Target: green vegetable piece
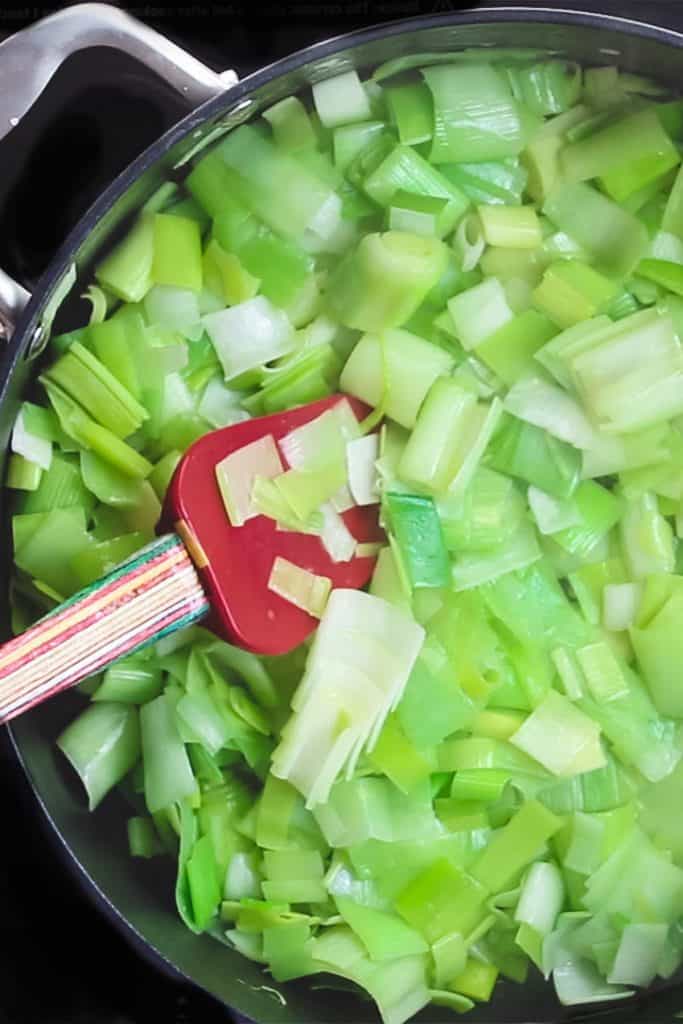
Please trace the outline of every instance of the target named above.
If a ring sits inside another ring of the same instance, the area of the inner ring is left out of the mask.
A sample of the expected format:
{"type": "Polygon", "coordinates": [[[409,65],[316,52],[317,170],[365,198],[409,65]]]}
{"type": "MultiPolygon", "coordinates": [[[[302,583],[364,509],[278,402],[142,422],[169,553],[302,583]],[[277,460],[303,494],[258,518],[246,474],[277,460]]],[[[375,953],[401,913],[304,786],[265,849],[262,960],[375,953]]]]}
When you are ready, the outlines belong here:
{"type": "Polygon", "coordinates": [[[485,963],[469,958],[464,970],[452,983],[453,989],[463,995],[479,1001],[486,1002],[491,998],[499,972],[495,965],[485,963]]]}
{"type": "Polygon", "coordinates": [[[421,404],[437,377],[447,374],[453,366],[453,357],[446,351],[404,330],[394,329],[380,335],[366,334],[355,346],[341,374],[340,388],[375,407],[382,407],[387,415],[403,426],[412,428],[415,424],[421,404]]]}
{"type": "Polygon", "coordinates": [[[519,110],[504,75],[492,66],[483,63],[478,65],[455,65],[426,68],[421,72],[433,96],[435,124],[430,157],[433,162],[496,160],[517,154],[524,148],[526,133],[519,110]]]}
{"type": "Polygon", "coordinates": [[[465,969],[467,958],[467,947],[463,937],[458,931],[443,936],[432,945],[431,950],[434,963],[434,984],[440,988],[449,987],[455,977],[459,976],[465,969]]]}
{"type": "Polygon", "coordinates": [[[683,593],[679,577],[667,577],[649,576],[646,581],[644,592],[636,622],[629,632],[639,665],[658,711],[662,714],[677,718],[683,716],[683,700],[676,668],[682,634],[681,625],[683,610],[683,593]],[[665,580],[670,581],[670,591],[653,613],[646,614],[648,607],[652,605],[655,588],[665,580]]]}
{"type": "Polygon", "coordinates": [[[306,229],[312,226],[316,216],[334,192],[290,154],[280,150],[253,126],[244,124],[230,132],[219,144],[217,150],[229,172],[230,184],[228,191],[275,232],[296,240],[300,239],[306,229]],[[287,203],[282,202],[283,194],[287,194],[287,203]]]}
{"type": "Polygon", "coordinates": [[[85,587],[111,572],[119,565],[127,560],[153,539],[153,535],[139,531],[107,540],[89,544],[71,558],[71,566],[80,587],[85,587]]]}
{"type": "Polygon", "coordinates": [[[88,806],[91,811],[95,809],[110,790],[120,782],[136,763],[140,755],[140,731],[137,710],[121,704],[103,703],[89,707],[64,730],[56,742],[79,776],[88,796],[88,806]]]}
{"type": "Polygon", "coordinates": [[[167,490],[173,477],[173,475],[182,457],[180,452],[173,450],[164,455],[156,464],[150,473],[148,479],[156,494],[160,502],[164,499],[167,490]]]}
{"type": "Polygon", "coordinates": [[[476,705],[454,678],[446,651],[434,638],[428,637],[421,653],[415,663],[396,713],[404,732],[412,744],[420,751],[425,751],[434,746],[457,729],[467,728],[476,714],[476,705]]]}
{"type": "Polygon", "coordinates": [[[311,120],[305,106],[298,98],[290,96],[278,102],[263,112],[263,116],[272,127],[275,143],[284,150],[294,152],[304,149],[315,147],[317,139],[311,120]]]}
{"type": "Polygon", "coordinates": [[[204,835],[195,842],[186,866],[187,876],[194,920],[198,930],[205,930],[217,912],[221,897],[216,863],[210,836],[204,835]]]}
{"type": "Polygon", "coordinates": [[[438,233],[441,238],[450,232],[461,218],[469,205],[469,200],[456,185],[452,183],[413,149],[405,145],[395,147],[365,179],[363,185],[365,192],[380,206],[392,206],[398,193],[407,193],[425,198],[445,200],[446,205],[438,210],[438,233]]]}
{"type": "Polygon", "coordinates": [[[92,700],[96,702],[107,701],[132,704],[144,704],[160,695],[162,684],[162,673],[160,668],[149,660],[138,656],[132,656],[117,661],[106,670],[103,680],[93,695],[92,700]]]}
{"type": "Polygon", "coordinates": [[[72,561],[89,547],[93,541],[86,531],[86,517],[83,509],[77,506],[47,512],[13,517],[14,553],[16,565],[34,578],[42,580],[63,597],[69,596],[79,589],[79,578],[72,566],[72,561]]]}
{"type": "Polygon", "coordinates": [[[533,294],[534,303],[555,322],[562,330],[590,318],[603,311],[613,298],[617,290],[617,285],[587,265],[577,260],[570,260],[554,264],[545,272],[542,282],[535,290],[533,294]]]}
{"type": "Polygon", "coordinates": [[[38,489],[43,473],[42,468],[34,462],[30,462],[21,455],[13,453],[10,457],[7,471],[6,486],[11,489],[34,492],[38,489]]]}
{"type": "Polygon", "coordinates": [[[128,819],[127,830],[130,856],[148,859],[157,856],[164,852],[152,820],[145,817],[135,816],[128,819]]]}
{"type": "Polygon", "coordinates": [[[49,379],[45,379],[44,384],[52,405],[57,413],[62,428],[80,445],[87,450],[91,450],[120,471],[132,477],[145,478],[151,470],[151,464],[129,445],[124,442],[112,432],[91,419],[69,395],[49,379]]]}
{"type": "Polygon", "coordinates": [[[342,916],[359,937],[367,949],[371,959],[376,961],[391,960],[427,952],[429,948],[425,940],[420,933],[392,914],[361,905],[346,897],[336,896],[335,901],[342,916]]]}
{"type": "Polygon", "coordinates": [[[556,335],[556,327],[547,317],[532,308],[521,313],[479,343],[476,350],[477,357],[489,366],[506,385],[511,386],[528,370],[533,366],[533,357],[540,348],[556,335]]]}
{"type": "MultiPolygon", "coordinates": [[[[281,239],[271,233],[258,233],[239,247],[239,259],[249,273],[260,282],[259,291],[278,306],[286,306],[291,303],[306,283],[313,269],[313,261],[309,255],[292,241],[281,239]]],[[[229,302],[231,298],[226,294],[229,302]]]]}
{"type": "Polygon", "coordinates": [[[438,282],[447,264],[448,251],[443,243],[437,239],[396,231],[366,234],[357,247],[341,261],[330,277],[328,287],[329,302],[333,313],[346,326],[367,331],[381,331],[404,324],[418,308],[429,292],[438,282]]]}
{"type": "Polygon", "coordinates": [[[414,146],[430,140],[433,132],[433,106],[430,92],[426,85],[419,83],[406,83],[408,84],[385,87],[384,94],[391,119],[396,126],[401,144],[414,146]]]}
{"type": "Polygon", "coordinates": [[[152,280],[155,284],[200,291],[202,287],[201,237],[199,227],[196,221],[181,217],[158,213],[154,215],[153,236],[152,280]]]}
{"type": "Polygon", "coordinates": [[[125,438],[136,431],[148,417],[147,412],[110,372],[103,364],[78,342],[74,342],[66,354],[48,369],[42,379],[56,385],[77,402],[99,423],[121,438],[125,438]]]}
{"type": "Polygon", "coordinates": [[[472,878],[490,892],[499,892],[509,887],[523,869],[538,856],[544,845],[562,827],[562,822],[537,801],[529,800],[524,804],[507,825],[494,836],[488,846],[479,856],[471,868],[472,878]]]}
{"type": "Polygon", "coordinates": [[[131,396],[138,400],[142,398],[142,386],[139,368],[139,357],[135,347],[140,331],[144,329],[141,319],[136,325],[138,330],[133,329],[133,317],[120,316],[92,325],[88,329],[88,338],[97,357],[106,369],[115,377],[131,396]]]}
{"type": "Polygon", "coordinates": [[[514,86],[519,92],[521,101],[536,114],[544,117],[559,114],[569,110],[576,104],[580,97],[583,78],[582,69],[578,64],[556,60],[551,60],[525,68],[515,68],[509,72],[514,86]]]}
{"type": "Polygon", "coordinates": [[[679,296],[683,296],[683,267],[678,263],[660,259],[647,258],[638,263],[637,272],[640,276],[655,283],[679,296]]]}
{"type": "Polygon", "coordinates": [[[423,934],[431,944],[451,933],[467,934],[477,925],[484,915],[484,902],[488,893],[483,885],[447,860],[442,859],[437,861],[406,886],[396,897],[394,905],[399,914],[411,925],[423,934]]]}
{"type": "Polygon", "coordinates": [[[263,928],[263,954],[276,981],[283,982],[315,973],[321,968],[313,959],[313,941],[311,935],[311,926],[307,923],[291,923],[284,927],[263,928]]]}
{"type": "Polygon", "coordinates": [[[142,707],[140,714],[141,733],[144,770],[145,798],[148,810],[152,814],[196,793],[196,784],[184,744],[181,740],[175,720],[173,707],[167,695],[163,694],[142,707]]]}
{"type": "Polygon", "coordinates": [[[568,234],[588,252],[594,256],[598,264],[609,274],[621,276],[630,274],[642,258],[648,243],[647,232],[644,225],[634,216],[591,186],[583,183],[562,184],[550,194],[543,205],[543,211],[558,228],[568,234]]]}
{"type": "Polygon", "coordinates": [[[561,499],[570,497],[578,485],[581,468],[581,454],[574,447],[554,437],[538,427],[514,417],[508,417],[490,444],[488,461],[492,468],[502,473],[524,480],[561,499]]]}
{"type": "Polygon", "coordinates": [[[395,538],[402,563],[412,587],[436,587],[447,586],[450,582],[450,562],[443,538],[436,506],[431,499],[402,493],[388,493],[386,497],[386,506],[389,514],[392,534],[395,538]]]}
{"type": "Polygon", "coordinates": [[[680,163],[679,153],[662,127],[655,112],[647,109],[610,123],[587,138],[565,147],[561,156],[562,167],[568,181],[581,181],[600,177],[606,191],[619,203],[648,183],[680,163]]]}
{"type": "Polygon", "coordinates": [[[433,494],[440,494],[447,489],[464,463],[481,422],[481,410],[477,403],[475,395],[466,391],[453,379],[443,377],[437,379],[430,389],[420,409],[416,423],[400,460],[398,470],[400,478],[433,494]]]}
{"type": "Polygon", "coordinates": [[[397,716],[389,715],[376,743],[369,754],[370,763],[378,770],[387,776],[402,792],[409,794],[421,782],[430,775],[432,768],[430,759],[415,748],[406,735],[397,716]]]}
{"type": "Polygon", "coordinates": [[[95,275],[101,285],[123,301],[134,303],[142,300],[152,285],[152,268],[154,248],[154,218],[151,214],[143,213],[136,222],[133,227],[96,268],[95,275]]]}

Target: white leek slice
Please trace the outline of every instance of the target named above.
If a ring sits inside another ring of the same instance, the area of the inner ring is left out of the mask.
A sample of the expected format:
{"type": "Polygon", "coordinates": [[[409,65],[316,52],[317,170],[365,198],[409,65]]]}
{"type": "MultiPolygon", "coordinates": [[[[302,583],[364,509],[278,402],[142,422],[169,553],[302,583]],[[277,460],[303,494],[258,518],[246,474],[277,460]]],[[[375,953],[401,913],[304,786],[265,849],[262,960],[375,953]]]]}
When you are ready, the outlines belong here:
{"type": "Polygon", "coordinates": [[[448,307],[458,339],[467,351],[472,350],[489,336],[513,319],[514,313],[508,303],[505,291],[500,281],[494,277],[490,277],[484,282],[456,295],[448,301],[448,307]]]}
{"type": "Polygon", "coordinates": [[[559,1002],[566,1007],[605,1002],[633,997],[634,991],[605,982],[593,963],[583,958],[557,966],[553,972],[553,980],[559,1002]]]}
{"type": "Polygon", "coordinates": [[[575,503],[571,499],[561,500],[532,485],[528,488],[527,496],[529,505],[539,531],[542,535],[550,535],[564,529],[581,524],[582,520],[575,503]]]}
{"type": "Polygon", "coordinates": [[[624,929],[613,967],[608,979],[609,984],[624,984],[645,987],[651,984],[658,972],[658,968],[666,950],[669,928],[666,923],[629,923],[624,929]]]}
{"type": "Polygon", "coordinates": [[[481,221],[476,214],[469,214],[463,218],[453,237],[452,245],[461,268],[465,272],[469,272],[475,269],[487,245],[483,234],[481,221]]]}
{"type": "Polygon", "coordinates": [[[625,583],[621,584],[606,584],[603,590],[603,626],[610,631],[622,631],[627,629],[634,623],[641,599],[643,587],[638,583],[625,583]]]}
{"type": "Polygon", "coordinates": [[[595,444],[596,430],[577,402],[560,388],[539,378],[530,377],[517,382],[509,392],[504,402],[505,409],[520,419],[544,429],[552,435],[580,449],[591,449],[595,444]]]}
{"type": "Polygon", "coordinates": [[[343,462],[346,442],[359,436],[359,425],[348,401],[344,399],[312,420],[294,429],[279,440],[279,447],[290,468],[313,471],[334,461],[343,462]]]}
{"type": "Polygon", "coordinates": [[[554,691],[550,691],[543,701],[525,721],[518,731],[511,736],[509,742],[539,762],[549,771],[558,776],[570,776],[607,764],[606,759],[601,750],[600,764],[593,763],[597,758],[593,756],[600,729],[598,725],[565,697],[554,691]],[[586,747],[590,753],[591,769],[584,767],[581,755],[586,747]]]}
{"type": "Polygon", "coordinates": [[[250,419],[250,415],[241,406],[241,402],[244,396],[242,392],[230,390],[217,376],[211,379],[206,386],[197,410],[199,415],[213,427],[218,429],[250,419]]]}
{"type": "Polygon", "coordinates": [[[341,588],[332,591],[311,648],[303,677],[292,700],[293,713],[282,731],[281,741],[273,755],[273,774],[291,782],[306,798],[309,807],[325,802],[335,780],[355,761],[366,744],[371,743],[391,709],[399,700],[423,643],[424,631],[411,617],[382,599],[360,591],[341,588]]]}
{"type": "Polygon", "coordinates": [[[350,491],[357,505],[362,506],[376,504],[379,500],[377,472],[375,464],[379,454],[379,436],[373,433],[348,442],[346,446],[346,461],[350,491]]]}
{"type": "Polygon", "coordinates": [[[661,312],[644,318],[642,311],[618,321],[609,337],[596,346],[575,356],[571,361],[571,374],[578,393],[597,422],[609,433],[630,433],[677,416],[683,412],[683,351],[672,317],[661,312]]]}
{"type": "Polygon", "coordinates": [[[29,432],[25,427],[23,408],[16,418],[11,438],[11,450],[44,470],[49,470],[52,459],[53,449],[51,441],[42,438],[29,432]]]}
{"type": "Polygon", "coordinates": [[[143,299],[145,313],[149,323],[180,334],[191,341],[197,341],[202,336],[204,328],[201,322],[201,313],[197,293],[191,290],[162,285],[154,285],[143,299]]]}
{"type": "Polygon", "coordinates": [[[283,472],[278,450],[272,435],[267,435],[245,446],[230,454],[217,465],[215,470],[219,489],[230,521],[233,526],[241,526],[249,519],[259,514],[252,501],[252,490],[256,477],[271,479],[283,472]]]}
{"type": "Polygon", "coordinates": [[[339,230],[342,223],[342,202],[339,196],[333,192],[321,205],[308,225],[307,230],[313,233],[321,242],[325,242],[333,238],[339,230]]]}
{"type": "Polygon", "coordinates": [[[330,503],[326,502],[320,508],[323,518],[323,524],[320,536],[323,545],[333,562],[348,562],[353,558],[355,553],[356,541],[342,518],[334,509],[330,503]]]}
{"type": "Polygon", "coordinates": [[[268,588],[272,591],[316,618],[321,618],[332,587],[331,580],[327,577],[317,575],[277,555],[274,561],[268,583],[268,588]]]}
{"type": "Polygon", "coordinates": [[[297,343],[294,330],[286,314],[263,296],[258,296],[224,310],[206,315],[202,321],[223,366],[226,381],[293,351],[297,343]]]}
{"type": "Polygon", "coordinates": [[[315,83],[312,88],[314,105],[323,125],[328,128],[359,121],[369,120],[371,115],[369,99],[356,71],[351,70],[320,82],[315,83]]]}
{"type": "Polygon", "coordinates": [[[550,933],[553,929],[564,902],[565,890],[562,874],[554,863],[539,862],[532,865],[523,883],[514,918],[517,922],[529,925],[542,935],[550,933]]]}

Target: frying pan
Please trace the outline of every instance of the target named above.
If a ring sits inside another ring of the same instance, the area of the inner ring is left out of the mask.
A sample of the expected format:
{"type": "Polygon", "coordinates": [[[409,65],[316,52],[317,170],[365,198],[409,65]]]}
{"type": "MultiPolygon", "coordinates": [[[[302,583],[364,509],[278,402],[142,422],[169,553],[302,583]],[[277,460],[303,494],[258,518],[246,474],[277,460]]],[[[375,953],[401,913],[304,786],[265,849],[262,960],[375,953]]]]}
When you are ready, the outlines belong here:
{"type": "MultiPolygon", "coordinates": [[[[652,75],[680,89],[683,35],[640,22],[583,11],[501,6],[406,20],[351,33],[304,49],[237,82],[232,72],[219,76],[173,44],[116,9],[96,3],[70,7],[17,34],[0,47],[0,139],[7,134],[38,97],[58,68],[71,54],[94,47],[114,48],[144,64],[195,108],[154,143],[102,193],[56,253],[31,295],[0,269],[0,471],[22,391],[33,376],[58,307],[68,310],[95,258],[124,231],[135,211],[168,177],[181,177],[190,155],[207,142],[305,86],[353,67],[363,69],[409,53],[479,47],[549,48],[577,61],[593,64],[619,63],[631,71],[652,75]]],[[[80,704],[73,693],[39,708],[9,726],[9,738],[59,850],[92,899],[137,948],[160,967],[190,981],[225,1004],[261,1024],[327,1024],[378,1020],[373,1007],[350,994],[317,988],[315,980],[278,986],[255,964],[207,937],[195,937],[178,921],[172,899],[172,872],[130,862],[126,849],[123,806],[112,796],[94,818],[88,814],[80,793],[55,750],[54,739],[80,704]]],[[[556,1003],[550,985],[534,980],[523,986],[500,984],[493,1002],[472,1012],[469,1021],[521,1024],[602,1018],[624,1024],[672,1020],[683,1005],[683,986],[679,978],[628,1003],[595,1011],[565,1010],[556,1003]]],[[[9,533],[6,522],[0,532],[5,571],[0,574],[0,629],[8,623],[5,583],[9,576],[9,533]]],[[[443,1022],[445,1012],[431,1007],[419,1016],[422,1021],[443,1022]]]]}

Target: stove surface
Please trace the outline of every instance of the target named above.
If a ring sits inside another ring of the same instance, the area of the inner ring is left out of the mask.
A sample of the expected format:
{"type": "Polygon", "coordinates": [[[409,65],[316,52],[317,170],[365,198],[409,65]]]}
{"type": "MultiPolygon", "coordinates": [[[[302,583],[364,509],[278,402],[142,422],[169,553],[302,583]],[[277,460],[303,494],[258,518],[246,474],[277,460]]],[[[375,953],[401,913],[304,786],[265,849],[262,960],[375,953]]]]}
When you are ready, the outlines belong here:
{"type": "MultiPolygon", "coordinates": [[[[219,1024],[236,1018],[192,988],[166,978],[138,956],[90,903],[62,865],[0,729],[0,771],[3,779],[2,824],[0,848],[0,1024],[219,1024]]],[[[37,155],[13,132],[11,158],[7,139],[0,147],[0,265],[29,284],[39,276],[53,250],[116,165],[122,167],[181,113],[170,97],[157,96],[158,104],[150,103],[145,83],[126,67],[130,89],[123,101],[114,97],[106,80],[82,93],[83,74],[77,65],[66,74],[59,111],[48,102],[36,113],[47,126],[37,155]],[[140,111],[142,93],[147,104],[139,133],[116,132],[116,124],[127,125],[131,102],[140,111]],[[80,175],[80,207],[65,201],[62,189],[76,172],[80,175]],[[108,110],[107,132],[102,134],[93,115],[108,110]]],[[[132,7],[130,12],[179,42],[217,70],[232,66],[242,75],[318,40],[363,26],[415,15],[451,11],[467,5],[451,0],[350,0],[328,4],[325,0],[294,0],[286,4],[268,0],[259,5],[243,0],[228,0],[220,4],[198,4],[179,12],[157,7],[132,7]]],[[[539,0],[534,6],[578,7],[639,18],[683,30],[683,0],[576,0],[576,4],[539,0]]],[[[0,40],[32,21],[30,7],[0,10],[0,40]]],[[[36,18],[57,7],[32,8],[36,18]]],[[[118,73],[115,60],[108,74],[118,73]]]]}

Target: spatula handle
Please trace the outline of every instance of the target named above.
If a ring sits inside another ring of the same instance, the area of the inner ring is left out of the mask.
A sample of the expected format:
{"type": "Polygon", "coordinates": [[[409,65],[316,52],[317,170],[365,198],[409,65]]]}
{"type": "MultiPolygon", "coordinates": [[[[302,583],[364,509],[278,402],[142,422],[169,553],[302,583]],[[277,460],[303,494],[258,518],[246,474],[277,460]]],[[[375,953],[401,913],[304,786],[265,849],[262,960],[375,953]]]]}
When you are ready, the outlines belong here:
{"type": "Polygon", "coordinates": [[[209,611],[209,604],[188,551],[179,537],[171,534],[158,539],[128,561],[57,608],[26,631],[0,648],[0,722],[7,721],[57,693],[76,684],[122,656],[203,617],[209,611]]]}

